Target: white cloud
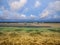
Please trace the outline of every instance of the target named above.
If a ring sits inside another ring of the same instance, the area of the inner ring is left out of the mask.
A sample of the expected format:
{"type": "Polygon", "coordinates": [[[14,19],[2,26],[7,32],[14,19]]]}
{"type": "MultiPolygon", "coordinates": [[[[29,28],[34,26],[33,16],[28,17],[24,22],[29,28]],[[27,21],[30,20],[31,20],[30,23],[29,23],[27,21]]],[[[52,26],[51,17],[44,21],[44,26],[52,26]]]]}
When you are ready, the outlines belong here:
{"type": "MultiPolygon", "coordinates": [[[[0,17],[0,19],[15,19],[13,20],[18,19],[35,19],[36,17],[36,16],[31,14],[30,16],[26,16],[26,15],[22,13],[22,14],[16,12],[12,12],[8,10],[7,10],[4,8],[2,8],[3,13],[0,17]]],[[[28,8],[24,9],[27,10],[28,10],[28,8]]]]}
{"type": "Polygon", "coordinates": [[[48,7],[48,8],[52,8],[53,10],[60,11],[60,1],[57,1],[50,3],[48,7]]]}
{"type": "Polygon", "coordinates": [[[5,10],[5,7],[3,6],[0,7],[1,10],[5,10]]]}
{"type": "Polygon", "coordinates": [[[60,18],[60,16],[56,15],[54,15],[53,18],[58,19],[56,18],[60,18]]]}
{"type": "Polygon", "coordinates": [[[5,10],[7,9],[3,6],[0,7],[2,13],[0,15],[0,19],[7,19],[10,12],[7,10],[5,10]]]}
{"type": "Polygon", "coordinates": [[[16,14],[14,14],[10,17],[8,18],[13,19],[26,19],[26,15],[22,14],[14,13],[16,14]]]}
{"type": "Polygon", "coordinates": [[[31,14],[30,17],[30,19],[35,19],[36,17],[36,16],[31,14]]]}
{"type": "Polygon", "coordinates": [[[25,13],[29,11],[29,8],[25,8],[23,11],[23,13],[25,13]]]}
{"type": "MultiPolygon", "coordinates": [[[[12,12],[8,10],[3,6],[0,7],[0,8],[2,11],[2,15],[1,13],[0,15],[1,15],[0,18],[1,19],[26,19],[26,16],[23,14],[19,14],[16,12],[12,12]]],[[[22,7],[20,6],[22,6],[27,2],[24,2],[28,0],[24,0],[16,1],[18,0],[14,1],[11,0],[11,2],[8,0],[9,2],[10,7],[12,10],[16,10],[20,8],[22,7]]],[[[27,10],[27,9],[26,8],[26,10],[27,10]]]]}
{"type": "Polygon", "coordinates": [[[3,7],[0,9],[2,10],[2,14],[0,14],[0,19],[26,19],[27,18],[25,14],[20,14],[16,12],[12,12],[8,10],[7,10],[3,7]]]}
{"type": "Polygon", "coordinates": [[[22,14],[20,15],[20,19],[26,19],[27,18],[26,15],[22,14]]]}
{"type": "Polygon", "coordinates": [[[35,8],[39,7],[41,4],[39,1],[36,1],[35,4],[35,8]]]}
{"type": "Polygon", "coordinates": [[[44,18],[44,17],[48,16],[49,12],[48,11],[44,11],[40,17],[40,18],[44,18]]]}
{"type": "Polygon", "coordinates": [[[20,1],[15,1],[9,2],[9,7],[10,5],[11,10],[17,10],[22,8],[27,2],[27,0],[18,0],[20,1]]]}
{"type": "Polygon", "coordinates": [[[16,14],[8,15],[6,16],[6,15],[4,15],[2,17],[5,17],[4,19],[26,19],[26,15],[23,14],[18,14],[16,13],[16,14]],[[7,17],[8,16],[8,17],[7,17]]]}
{"type": "Polygon", "coordinates": [[[3,11],[3,14],[1,14],[0,19],[8,19],[9,14],[8,10],[3,11]]]}
{"type": "MultiPolygon", "coordinates": [[[[40,18],[45,18],[50,16],[53,17],[52,15],[58,14],[55,12],[60,11],[60,1],[53,1],[55,2],[51,2],[47,5],[49,6],[44,10],[40,16],[40,18]]],[[[55,17],[56,17],[56,16],[55,15],[55,17]]]]}

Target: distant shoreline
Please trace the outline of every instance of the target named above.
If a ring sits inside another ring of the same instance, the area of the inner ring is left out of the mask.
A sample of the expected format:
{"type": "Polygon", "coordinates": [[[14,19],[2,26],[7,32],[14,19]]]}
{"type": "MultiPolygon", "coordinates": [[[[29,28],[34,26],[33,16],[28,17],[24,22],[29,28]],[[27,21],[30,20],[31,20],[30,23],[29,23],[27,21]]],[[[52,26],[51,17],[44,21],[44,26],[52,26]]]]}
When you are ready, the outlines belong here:
{"type": "Polygon", "coordinates": [[[56,28],[56,27],[60,28],[60,23],[40,23],[34,22],[36,23],[0,23],[0,27],[52,27],[56,28]]]}
{"type": "Polygon", "coordinates": [[[1,23],[60,23],[60,22],[0,22],[1,23]]]}

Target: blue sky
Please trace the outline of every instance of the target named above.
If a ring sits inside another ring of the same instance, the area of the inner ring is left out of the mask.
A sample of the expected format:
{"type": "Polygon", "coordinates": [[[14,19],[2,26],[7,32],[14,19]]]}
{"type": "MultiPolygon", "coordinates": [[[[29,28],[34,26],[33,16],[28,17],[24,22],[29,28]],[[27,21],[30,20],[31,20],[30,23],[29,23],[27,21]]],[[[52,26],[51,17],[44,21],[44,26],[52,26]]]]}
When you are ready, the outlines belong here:
{"type": "Polygon", "coordinates": [[[39,21],[43,20],[46,21],[44,20],[49,21],[56,21],[60,22],[60,0],[0,0],[0,22],[6,20],[16,20],[14,21],[19,20],[31,20],[29,21],[34,20],[32,21],[36,20],[40,20],[39,21]]]}

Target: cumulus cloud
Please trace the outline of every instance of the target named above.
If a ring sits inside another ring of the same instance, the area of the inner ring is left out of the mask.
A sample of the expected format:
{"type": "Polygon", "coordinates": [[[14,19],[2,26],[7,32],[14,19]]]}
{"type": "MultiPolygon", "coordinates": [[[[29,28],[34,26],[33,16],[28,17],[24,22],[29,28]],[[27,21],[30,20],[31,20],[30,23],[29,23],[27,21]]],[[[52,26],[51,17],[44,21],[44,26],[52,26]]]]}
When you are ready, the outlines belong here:
{"type": "Polygon", "coordinates": [[[49,12],[48,11],[44,11],[40,17],[41,18],[43,18],[49,15],[49,12]]]}
{"type": "Polygon", "coordinates": [[[56,15],[54,15],[53,18],[57,19],[58,18],[59,20],[60,16],[56,15]]]}
{"type": "Polygon", "coordinates": [[[20,19],[26,19],[27,18],[25,14],[21,14],[20,17],[20,19]]]}
{"type": "Polygon", "coordinates": [[[22,14],[18,14],[17,13],[10,15],[11,14],[5,15],[3,14],[0,19],[15,19],[13,20],[18,19],[26,19],[26,15],[22,14]]]}
{"type": "Polygon", "coordinates": [[[14,13],[11,15],[10,14],[8,18],[11,19],[15,19],[13,20],[18,19],[26,19],[26,15],[22,14],[14,13]]]}
{"type": "MultiPolygon", "coordinates": [[[[15,10],[19,10],[21,8],[26,4],[27,0],[8,0],[8,3],[10,7],[10,10],[6,9],[4,6],[1,6],[0,9],[2,12],[2,14],[0,14],[0,19],[26,19],[26,15],[22,13],[22,14],[16,12],[15,10]],[[14,10],[14,12],[10,11],[13,10],[14,10]]],[[[27,8],[24,10],[29,10],[27,8]]]]}
{"type": "Polygon", "coordinates": [[[15,0],[17,1],[12,1],[10,2],[9,0],[9,5],[12,11],[13,10],[17,10],[22,8],[27,2],[27,0],[18,0],[20,1],[15,0]]]}
{"type": "MultiPolygon", "coordinates": [[[[1,14],[0,15],[0,21],[2,19],[6,20],[7,19],[14,19],[12,20],[19,19],[35,19],[36,17],[36,16],[31,14],[30,16],[26,16],[25,14],[21,13],[21,14],[16,12],[12,12],[8,10],[7,10],[3,7],[1,8],[3,13],[1,14]]],[[[27,10],[28,10],[28,8],[24,9],[27,10]]]]}
{"type": "Polygon", "coordinates": [[[0,19],[7,19],[10,12],[8,10],[7,11],[3,5],[2,7],[0,7],[2,13],[0,15],[0,19]]]}
{"type": "Polygon", "coordinates": [[[35,19],[36,17],[36,16],[31,14],[30,17],[30,19],[35,19]]]}
{"type": "MultiPolygon", "coordinates": [[[[58,14],[57,13],[58,12],[60,11],[60,1],[53,1],[55,2],[51,2],[47,5],[49,6],[44,10],[40,16],[40,18],[45,18],[50,16],[53,17],[52,15],[58,14]]],[[[56,16],[58,17],[60,15],[56,16]]],[[[56,17],[55,15],[54,17],[56,17]]]]}
{"type": "Polygon", "coordinates": [[[3,7],[0,8],[2,11],[2,13],[0,15],[0,20],[5,19],[26,19],[26,15],[24,14],[20,14],[16,12],[12,12],[8,10],[7,10],[3,7]]]}
{"type": "Polygon", "coordinates": [[[35,8],[39,7],[41,4],[39,1],[36,1],[35,4],[35,8]]]}
{"type": "Polygon", "coordinates": [[[25,8],[23,11],[23,13],[25,13],[29,11],[29,8],[25,8]]]}
{"type": "Polygon", "coordinates": [[[5,8],[6,7],[2,6],[1,5],[0,10],[5,10],[5,8]]]}

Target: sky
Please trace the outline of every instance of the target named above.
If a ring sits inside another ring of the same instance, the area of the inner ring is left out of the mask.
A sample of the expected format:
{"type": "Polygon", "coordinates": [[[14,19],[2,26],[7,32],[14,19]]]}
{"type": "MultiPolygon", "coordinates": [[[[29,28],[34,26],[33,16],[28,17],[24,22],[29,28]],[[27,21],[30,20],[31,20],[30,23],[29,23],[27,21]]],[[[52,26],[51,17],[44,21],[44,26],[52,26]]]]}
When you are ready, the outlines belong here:
{"type": "Polygon", "coordinates": [[[23,21],[29,20],[30,21],[47,21],[60,22],[60,0],[0,0],[0,22],[4,21],[8,20],[6,21],[12,21],[10,22],[14,21],[18,21],[16,20],[20,21],[22,20],[23,21]]]}

